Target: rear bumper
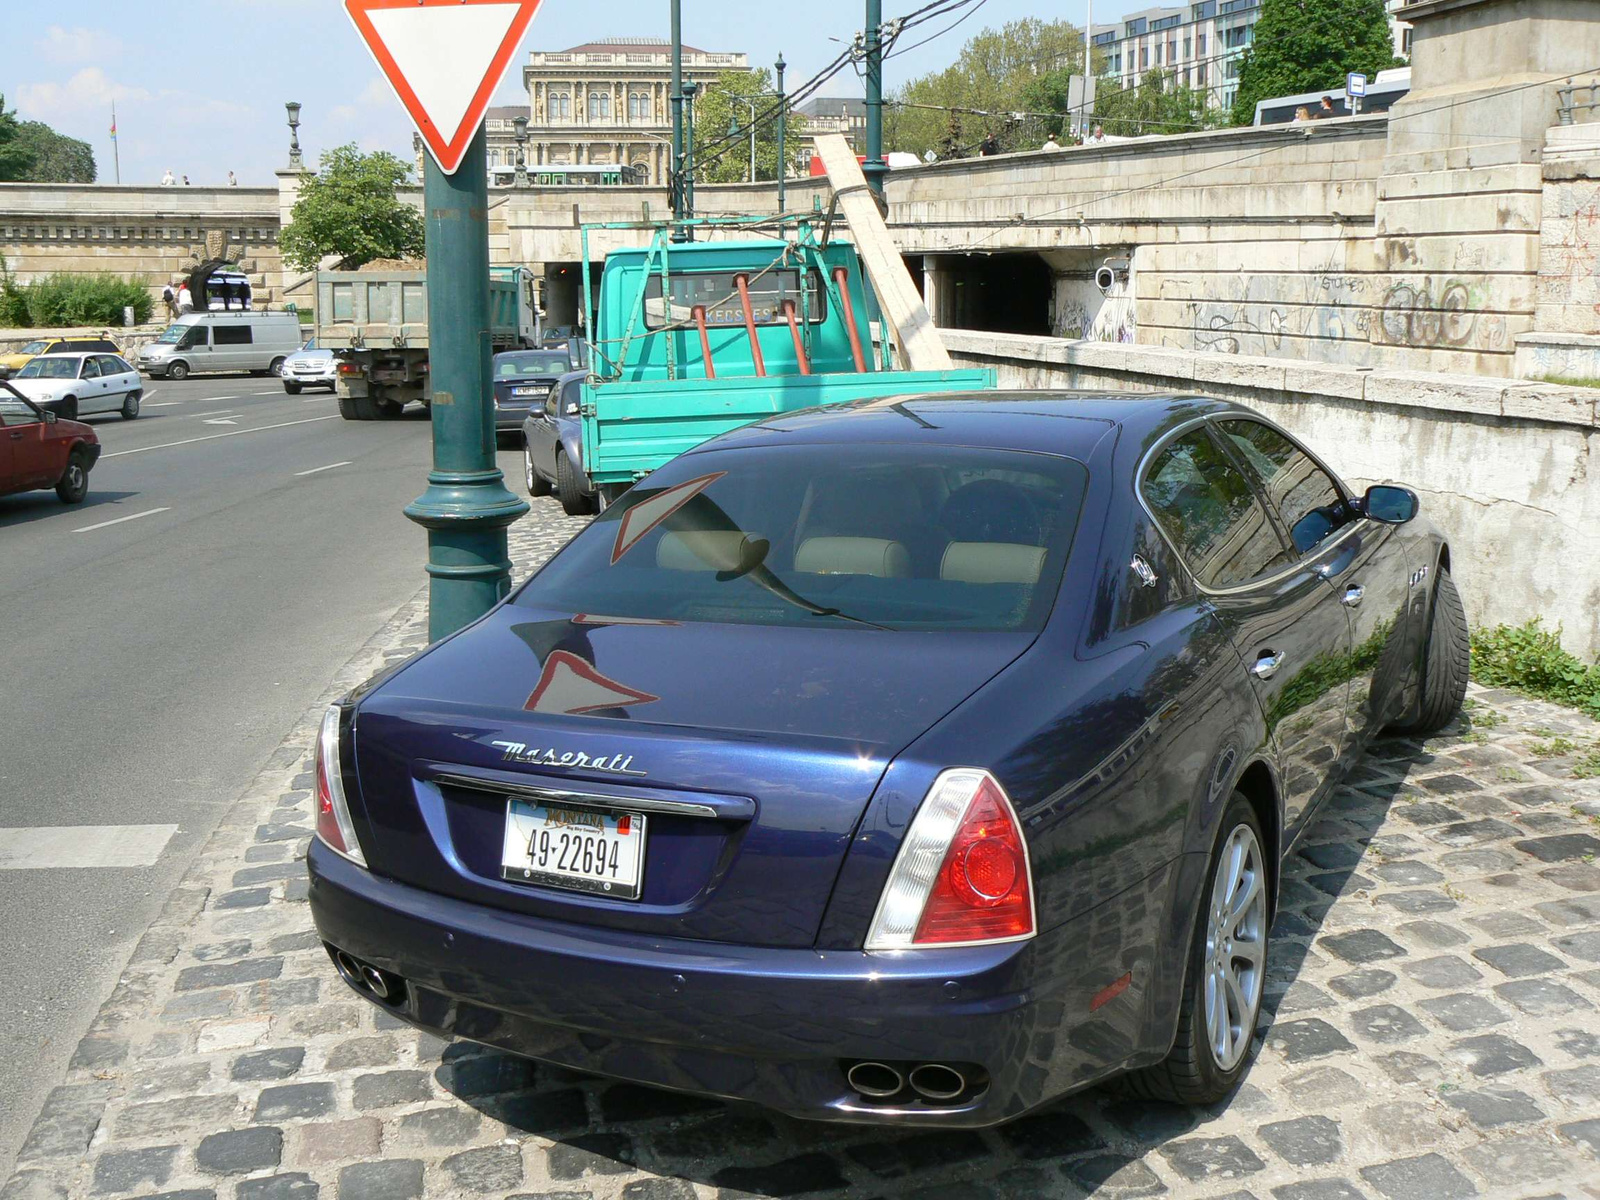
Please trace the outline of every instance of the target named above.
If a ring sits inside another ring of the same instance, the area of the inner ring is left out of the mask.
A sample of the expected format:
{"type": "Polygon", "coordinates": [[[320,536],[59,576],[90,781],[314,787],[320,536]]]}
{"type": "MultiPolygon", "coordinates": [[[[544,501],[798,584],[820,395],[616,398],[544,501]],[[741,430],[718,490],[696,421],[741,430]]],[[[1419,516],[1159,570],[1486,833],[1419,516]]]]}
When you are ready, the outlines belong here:
{"type": "Polygon", "coordinates": [[[1039,981],[1041,961],[1081,972],[1087,932],[1077,920],[1030,942],[929,952],[882,954],[726,945],[575,927],[488,908],[422,891],[364,871],[314,842],[308,858],[311,908],[324,942],[405,979],[404,994],[388,1009],[419,1027],[581,1070],[667,1088],[759,1103],[800,1117],[840,1122],[960,1127],[992,1125],[1104,1075],[1128,1059],[1128,1044],[1104,1018],[1083,1021],[1100,1032],[1086,1052],[1075,1047],[1060,988],[1039,981]],[[842,1063],[852,1060],[977,1064],[988,1077],[985,1089],[946,1107],[911,1099],[887,1105],[865,1101],[847,1084],[842,1063]],[[1100,1051],[1118,1050],[1109,1064],[1100,1051]]]}
{"type": "Polygon", "coordinates": [[[525,422],[529,416],[533,406],[529,405],[513,406],[500,402],[495,406],[495,426],[497,434],[521,433],[525,422]]]}

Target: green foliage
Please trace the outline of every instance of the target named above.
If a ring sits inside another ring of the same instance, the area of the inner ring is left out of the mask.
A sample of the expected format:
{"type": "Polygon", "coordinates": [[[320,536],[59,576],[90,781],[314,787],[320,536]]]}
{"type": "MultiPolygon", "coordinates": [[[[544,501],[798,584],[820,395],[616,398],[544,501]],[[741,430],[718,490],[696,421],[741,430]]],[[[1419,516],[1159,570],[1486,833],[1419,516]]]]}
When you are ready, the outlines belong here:
{"type": "Polygon", "coordinates": [[[1600,718],[1600,664],[1586,664],[1561,647],[1560,630],[1546,629],[1537,617],[1518,627],[1502,626],[1478,630],[1472,635],[1472,677],[1488,686],[1504,686],[1582,710],[1600,718]]]}
{"type": "MultiPolygon", "coordinates": [[[[751,71],[724,71],[694,102],[694,132],[695,178],[701,182],[724,183],[750,179],[750,138],[751,102],[756,106],[756,179],[775,179],[777,170],[777,130],[775,94],[767,68],[751,71]],[[741,131],[737,140],[729,140],[730,128],[741,131]]],[[[803,139],[804,118],[791,112],[785,126],[785,152],[792,166],[803,139]]]]}
{"type": "Polygon", "coordinates": [[[1383,0],[1264,0],[1254,31],[1254,43],[1241,60],[1238,89],[1231,117],[1234,125],[1251,124],[1259,100],[1313,91],[1342,92],[1344,77],[1351,71],[1372,75],[1397,64],[1383,0]]]}
{"type": "Polygon", "coordinates": [[[1217,126],[1223,122],[1224,115],[1207,105],[1205,91],[1178,84],[1174,73],[1153,68],[1145,74],[1135,87],[1122,87],[1112,78],[1097,81],[1094,111],[1096,123],[1102,125],[1106,133],[1119,136],[1180,133],[1217,126]]]}
{"type": "Polygon", "coordinates": [[[8,112],[5,107],[4,95],[0,93],[0,182],[26,180],[33,164],[33,153],[21,140],[21,128],[14,110],[8,112]]]}
{"type": "Polygon", "coordinates": [[[1007,23],[999,29],[986,29],[968,40],[952,66],[917,78],[891,94],[885,112],[885,149],[921,155],[930,150],[945,158],[974,153],[986,134],[993,134],[1003,151],[1038,147],[1049,133],[1048,122],[1009,119],[1011,112],[1066,112],[1066,77],[1082,68],[1083,30],[1066,21],[1028,18],[1007,23]],[[1061,77],[1044,92],[1037,88],[1042,73],[1061,77]],[[989,115],[951,111],[973,108],[989,115]]]}
{"type": "Polygon", "coordinates": [[[150,291],[142,284],[107,273],[72,275],[58,273],[30,283],[18,284],[8,276],[0,277],[0,326],[35,328],[91,326],[122,326],[124,306],[133,306],[137,323],[148,322],[154,306],[150,291]]]}
{"type": "Polygon", "coordinates": [[[288,226],[281,232],[280,245],[285,261],[296,270],[314,270],[325,256],[338,255],[341,269],[353,269],[378,258],[420,258],[425,252],[424,222],[418,210],[398,199],[395,191],[411,179],[411,168],[405,161],[383,150],[364,155],[353,142],[323,153],[319,173],[305,177],[288,226]]]}
{"type": "Polygon", "coordinates": [[[92,183],[96,181],[97,170],[93,149],[88,143],[60,134],[47,124],[32,121],[19,124],[18,143],[33,157],[25,179],[30,182],[63,183],[92,183]]]}

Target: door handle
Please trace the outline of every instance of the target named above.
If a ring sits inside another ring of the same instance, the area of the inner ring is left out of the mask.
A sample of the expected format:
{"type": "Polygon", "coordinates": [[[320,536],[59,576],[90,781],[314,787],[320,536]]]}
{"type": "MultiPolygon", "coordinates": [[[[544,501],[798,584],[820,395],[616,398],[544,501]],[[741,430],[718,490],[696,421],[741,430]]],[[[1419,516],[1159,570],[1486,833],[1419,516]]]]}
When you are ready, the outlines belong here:
{"type": "Polygon", "coordinates": [[[1284,655],[1270,651],[1263,651],[1251,668],[1252,672],[1260,679],[1268,679],[1275,675],[1282,663],[1284,655]]]}
{"type": "Polygon", "coordinates": [[[1357,584],[1352,584],[1346,588],[1340,600],[1346,607],[1355,607],[1360,605],[1364,595],[1364,588],[1357,584]]]}
{"type": "Polygon", "coordinates": [[[20,430],[11,432],[10,436],[12,440],[22,440],[24,436],[24,432],[20,430]]]}

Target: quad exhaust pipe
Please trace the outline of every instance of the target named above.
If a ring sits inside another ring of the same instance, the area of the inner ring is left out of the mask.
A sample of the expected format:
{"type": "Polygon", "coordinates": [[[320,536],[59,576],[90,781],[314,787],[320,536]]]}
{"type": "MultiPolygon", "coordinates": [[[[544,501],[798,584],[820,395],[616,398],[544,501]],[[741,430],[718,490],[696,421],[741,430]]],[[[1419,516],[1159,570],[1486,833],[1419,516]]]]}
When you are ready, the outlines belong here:
{"type": "Polygon", "coordinates": [[[919,1098],[933,1104],[949,1104],[972,1092],[974,1083],[962,1069],[944,1063],[896,1064],[870,1060],[853,1063],[846,1071],[847,1083],[862,1097],[872,1100],[885,1100],[902,1094],[907,1088],[919,1098]]]}
{"type": "Polygon", "coordinates": [[[329,947],[330,954],[340,975],[353,988],[387,1004],[398,1004],[404,997],[404,983],[400,978],[369,964],[342,950],[329,947]]]}

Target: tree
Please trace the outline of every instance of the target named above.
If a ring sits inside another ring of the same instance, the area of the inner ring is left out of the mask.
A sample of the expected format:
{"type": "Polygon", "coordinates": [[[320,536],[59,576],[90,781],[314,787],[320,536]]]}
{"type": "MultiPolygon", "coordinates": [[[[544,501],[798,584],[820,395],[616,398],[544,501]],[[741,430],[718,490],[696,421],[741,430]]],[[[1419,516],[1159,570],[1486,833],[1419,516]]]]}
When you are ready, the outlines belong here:
{"type": "MultiPolygon", "coordinates": [[[[753,71],[724,70],[694,101],[694,135],[695,177],[700,182],[721,183],[742,181],[750,179],[750,125],[753,102],[756,121],[756,178],[774,180],[778,169],[776,99],[767,68],[753,71]],[[730,130],[738,130],[738,137],[730,137],[730,130]]],[[[785,153],[792,165],[803,142],[804,119],[791,111],[785,125],[785,153]]]]}
{"type": "Polygon", "coordinates": [[[418,210],[396,198],[397,189],[411,180],[411,166],[386,150],[364,155],[353,142],[323,153],[318,174],[305,177],[289,223],[279,238],[284,260],[297,270],[313,270],[325,256],[339,255],[341,269],[354,269],[377,258],[421,258],[425,248],[424,222],[418,210]]]}
{"type": "Polygon", "coordinates": [[[1208,107],[1205,91],[1178,84],[1174,73],[1152,68],[1133,87],[1123,87],[1109,77],[1097,82],[1094,119],[1109,135],[1124,136],[1183,133],[1216,126],[1225,120],[1225,114],[1208,107]]]}
{"type": "MultiPolygon", "coordinates": [[[[973,153],[985,136],[992,133],[1003,150],[1035,147],[1045,140],[1043,122],[1012,119],[1012,112],[1038,111],[1026,101],[1042,72],[1067,76],[1083,62],[1083,31],[1069,22],[1026,18],[980,32],[965,43],[954,65],[918,78],[892,93],[885,123],[885,148],[921,155],[930,149],[944,158],[973,153]]],[[[1061,102],[1042,111],[1065,111],[1064,81],[1061,102]]]]}
{"type": "Polygon", "coordinates": [[[94,183],[97,177],[97,170],[93,149],[88,143],[61,134],[45,123],[29,121],[19,124],[18,143],[28,149],[34,158],[26,178],[31,182],[76,183],[94,183]]]}
{"type": "Polygon", "coordinates": [[[25,181],[33,163],[33,152],[21,141],[19,124],[14,110],[8,112],[5,107],[4,96],[0,93],[0,181],[25,181]]]}
{"type": "Polygon", "coordinates": [[[1360,72],[1370,76],[1397,64],[1384,0],[1265,0],[1255,26],[1253,43],[1241,60],[1238,87],[1231,120],[1236,126],[1253,122],[1257,101],[1305,92],[1341,90],[1347,72],[1360,72]]]}

